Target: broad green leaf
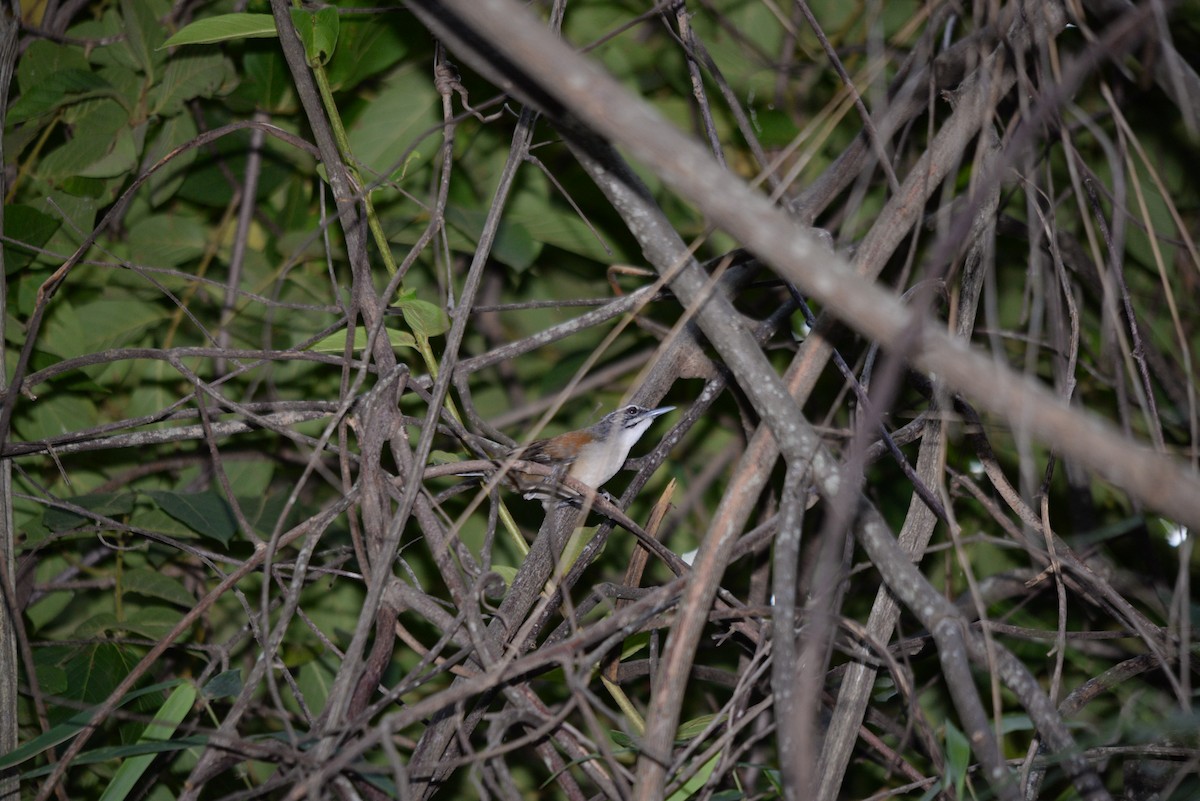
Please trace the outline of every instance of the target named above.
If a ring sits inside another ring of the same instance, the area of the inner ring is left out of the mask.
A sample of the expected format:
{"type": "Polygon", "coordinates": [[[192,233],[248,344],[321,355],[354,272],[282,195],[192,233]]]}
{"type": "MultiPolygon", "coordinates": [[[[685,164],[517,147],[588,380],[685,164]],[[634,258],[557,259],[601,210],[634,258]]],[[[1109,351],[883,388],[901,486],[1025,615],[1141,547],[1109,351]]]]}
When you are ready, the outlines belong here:
{"type": "MultiPolygon", "coordinates": [[[[124,377],[122,387],[129,387],[125,409],[127,416],[134,417],[158,414],[178,399],[178,373],[175,368],[161,360],[146,360],[134,366],[128,375],[124,377]]],[[[138,485],[146,488],[165,489],[173,479],[170,475],[158,476],[162,483],[157,486],[147,483],[138,485]]],[[[148,508],[144,503],[142,509],[148,508]]]]}
{"type": "Polygon", "coordinates": [[[121,11],[124,30],[124,44],[143,73],[151,80],[157,78],[157,68],[164,55],[154,51],[161,49],[164,33],[163,27],[157,18],[155,4],[146,0],[121,0],[121,11]]]}
{"type": "Polygon", "coordinates": [[[39,181],[39,192],[45,192],[35,199],[30,199],[29,204],[42,213],[60,222],[67,221],[65,225],[61,224],[44,246],[61,257],[47,257],[56,266],[76,249],[79,243],[78,231],[91,229],[95,224],[100,203],[95,197],[73,194],[65,187],[51,187],[39,181]]]}
{"type": "Polygon", "coordinates": [[[75,637],[87,639],[99,637],[103,634],[116,634],[127,632],[148,639],[157,640],[167,636],[184,615],[179,610],[166,607],[146,607],[126,610],[125,615],[120,618],[111,612],[98,613],[83,621],[74,632],[75,637]]]}
{"type": "MultiPolygon", "coordinates": [[[[29,621],[30,632],[39,632],[59,620],[60,616],[69,609],[75,597],[75,591],[59,591],[47,593],[30,604],[24,612],[29,621]]],[[[62,673],[61,667],[57,672],[62,673]]]]}
{"type": "Polygon", "coordinates": [[[367,15],[356,15],[341,20],[338,38],[338,46],[326,68],[331,87],[337,92],[349,90],[367,78],[380,73],[400,62],[407,54],[408,46],[402,35],[400,27],[386,22],[386,18],[367,15]]]}
{"type": "Polygon", "coordinates": [[[463,460],[463,455],[449,452],[436,448],[430,451],[429,459],[429,463],[433,465],[449,464],[453,464],[463,460]]]}
{"type": "Polygon", "coordinates": [[[100,157],[76,171],[80,177],[91,178],[108,178],[121,176],[133,171],[137,163],[139,150],[135,137],[135,129],[124,128],[117,131],[109,147],[100,157]]]}
{"type": "MultiPolygon", "coordinates": [[[[523,223],[506,218],[500,223],[490,254],[495,260],[519,270],[525,270],[535,262],[542,250],[542,243],[534,237],[523,223]]],[[[446,211],[447,222],[463,233],[473,243],[477,243],[487,219],[486,212],[467,209],[451,204],[446,211]]]]}
{"type": "Polygon", "coordinates": [[[123,627],[115,613],[108,611],[102,611],[91,615],[77,625],[73,633],[76,638],[83,639],[87,638],[94,639],[104,635],[123,631],[123,627]]]}
{"type": "Polygon", "coordinates": [[[596,527],[577,527],[568,539],[559,558],[559,564],[566,566],[573,565],[584,548],[596,534],[596,527]]]}
{"type": "MultiPolygon", "coordinates": [[[[201,152],[198,163],[189,169],[177,196],[180,200],[187,200],[223,209],[232,201],[233,191],[227,175],[244,175],[246,160],[251,131],[241,130],[222,137],[201,152]]],[[[289,147],[283,148],[283,154],[274,151],[273,139],[267,136],[264,158],[261,167],[258,198],[266,198],[282,184],[297,180],[297,172],[310,168],[307,154],[298,153],[289,147]]]]}
{"type": "Polygon", "coordinates": [[[126,677],[139,660],[137,653],[121,644],[102,642],[94,645],[86,646],[74,652],[65,665],[68,683],[67,697],[95,705],[107,698],[126,677]]]}
{"type": "Polygon", "coordinates": [[[95,72],[85,69],[66,69],[51,74],[24,91],[8,110],[8,119],[10,123],[22,122],[65,106],[94,98],[113,96],[116,92],[109,82],[95,72]]]}
{"type": "Polygon", "coordinates": [[[757,140],[765,147],[779,148],[788,145],[797,135],[799,131],[794,118],[782,109],[775,108],[766,102],[760,102],[757,108],[753,107],[749,109],[751,124],[753,125],[757,140]]]}
{"type": "Polygon", "coordinates": [[[10,275],[30,264],[38,256],[34,249],[43,246],[60,227],[59,221],[28,205],[18,204],[4,207],[4,232],[12,241],[4,242],[4,262],[6,274],[10,275]]]}
{"type": "MultiPolygon", "coordinates": [[[[276,471],[276,464],[272,461],[264,459],[262,460],[232,461],[226,464],[225,468],[232,486],[237,487],[239,500],[245,500],[256,497],[262,498],[268,495],[268,490],[276,471]]],[[[251,509],[246,509],[247,516],[251,516],[251,509]]],[[[276,497],[277,493],[270,496],[276,497]]]]}
{"type": "Polygon", "coordinates": [[[147,330],[158,328],[170,313],[166,307],[140,301],[127,297],[115,298],[98,298],[74,307],[69,314],[56,314],[47,325],[43,346],[46,352],[65,358],[108,348],[126,346],[140,341],[147,330]]]}
{"type": "Polygon", "coordinates": [[[195,98],[211,97],[230,80],[233,64],[221,53],[203,52],[187,52],[173,57],[164,69],[162,80],[157,86],[151,109],[152,113],[168,117],[184,111],[184,103],[195,98]]]}
{"type": "MultiPolygon", "coordinates": [[[[238,502],[246,519],[257,532],[265,536],[270,534],[276,527],[287,503],[287,493],[265,492],[252,496],[237,495],[238,502]]],[[[234,484],[241,490],[242,486],[234,484]]]]}
{"type": "MultiPolygon", "coordinates": [[[[113,87],[113,99],[120,104],[126,115],[124,122],[125,128],[145,121],[147,116],[145,102],[148,89],[146,85],[147,79],[138,69],[118,64],[101,68],[99,72],[113,87]]],[[[76,107],[70,107],[64,110],[64,118],[71,122],[75,122],[73,116],[76,112],[76,107]]]]}
{"type": "Polygon", "coordinates": [[[204,697],[211,700],[234,697],[242,692],[243,684],[241,671],[237,669],[231,669],[222,672],[211,679],[204,685],[201,692],[204,697]]]}
{"type": "Polygon", "coordinates": [[[200,535],[191,528],[165,512],[160,508],[155,506],[149,509],[137,508],[130,520],[131,525],[177,539],[185,540],[198,538],[200,535]]]}
{"type": "Polygon", "coordinates": [[[293,24],[304,46],[308,63],[312,66],[322,66],[328,62],[335,52],[339,30],[339,15],[337,9],[332,7],[326,7],[314,12],[295,8],[289,9],[293,24]]]}
{"type": "Polygon", "coordinates": [[[405,320],[415,335],[427,338],[439,336],[447,331],[450,326],[450,321],[444,310],[430,302],[414,298],[398,301],[394,305],[402,311],[405,320]]]}
{"type": "Polygon", "coordinates": [[[191,23],[170,37],[163,43],[162,48],[194,44],[211,44],[234,40],[250,38],[277,38],[277,32],[273,16],[269,14],[245,13],[231,13],[199,19],[191,23]]]}
{"type": "Polygon", "coordinates": [[[602,231],[593,230],[574,210],[531,194],[518,193],[506,211],[505,220],[509,224],[522,226],[530,237],[536,242],[554,246],[604,264],[635,261],[636,257],[628,252],[618,243],[604,236],[602,231]]]}
{"type": "Polygon", "coordinates": [[[196,597],[186,590],[178,579],[149,568],[133,568],[125,571],[120,575],[124,591],[161,599],[189,609],[196,604],[196,597]]]}
{"type": "Polygon", "coordinates": [[[151,206],[156,207],[172,199],[182,185],[189,169],[197,160],[199,152],[195,147],[179,151],[180,146],[196,137],[199,132],[191,114],[176,114],[166,119],[160,126],[156,134],[148,144],[142,156],[141,170],[145,171],[158,164],[160,160],[170,155],[170,160],[159,168],[149,177],[147,187],[151,206]]]}
{"type": "MultiPolygon", "coordinates": [[[[55,80],[59,74],[72,72],[92,73],[92,67],[81,48],[64,44],[54,43],[47,39],[32,39],[16,63],[16,79],[22,96],[37,91],[43,83],[55,80]]],[[[12,123],[16,104],[9,107],[8,121],[12,123]]]]}
{"type": "MultiPolygon", "coordinates": [[[[305,702],[314,714],[319,714],[327,701],[329,693],[333,685],[334,673],[323,659],[315,659],[302,664],[297,671],[297,683],[301,690],[305,702]]],[[[285,701],[294,705],[290,697],[285,697],[285,701]]]]}
{"type": "Polygon", "coordinates": [[[188,526],[197,533],[216,540],[227,546],[237,532],[237,524],[232,510],[227,501],[215,492],[187,493],[168,491],[151,490],[144,493],[153,499],[167,514],[188,526]]]}
{"type": "Polygon", "coordinates": [[[37,677],[39,689],[44,695],[61,695],[66,689],[67,684],[66,671],[58,665],[37,665],[35,670],[37,677]]]}
{"type": "Polygon", "coordinates": [[[242,83],[235,94],[240,97],[249,97],[256,107],[271,112],[284,111],[291,100],[293,83],[285,62],[277,47],[271,50],[253,49],[246,53],[243,59],[244,74],[242,83]]]}
{"type": "Polygon", "coordinates": [[[160,640],[168,635],[179,623],[185,613],[174,608],[158,605],[130,610],[126,610],[124,617],[110,626],[110,630],[124,630],[151,640],[160,640]]]}
{"type": "MultiPolygon", "coordinates": [[[[72,497],[65,500],[74,505],[108,518],[118,519],[130,514],[134,508],[135,494],[130,492],[119,493],[99,493],[72,497]]],[[[48,506],[43,516],[43,524],[55,531],[63,531],[94,522],[93,518],[87,517],[68,510],[48,506]]]]}
{"type": "Polygon", "coordinates": [[[128,238],[130,261],[136,264],[158,267],[177,267],[202,255],[205,251],[210,230],[201,220],[180,213],[176,214],[162,214],[145,217],[130,228],[128,238]]]}
{"type": "Polygon", "coordinates": [[[96,177],[110,177],[127,173],[133,170],[137,162],[137,153],[128,111],[113,99],[88,100],[72,109],[70,122],[79,134],[48,153],[35,168],[39,176],[53,181],[73,176],[96,177]]]}
{"type": "Polygon", "coordinates": [[[627,749],[635,752],[638,748],[638,741],[627,734],[618,730],[609,730],[610,738],[616,745],[623,749],[627,749]]]}
{"type": "Polygon", "coordinates": [[[389,75],[384,86],[370,101],[349,127],[348,134],[351,150],[356,160],[364,165],[371,174],[388,176],[398,180],[402,169],[412,175],[413,165],[406,162],[411,148],[418,147],[423,154],[434,153],[442,138],[436,127],[440,121],[437,111],[440,99],[426,74],[415,69],[406,68],[389,75]],[[417,138],[421,133],[433,137],[425,144],[417,138]]]}
{"type": "MultiPolygon", "coordinates": [[[[310,349],[316,352],[325,353],[341,354],[345,352],[345,346],[348,332],[344,329],[316,342],[310,349]]],[[[382,334],[386,335],[393,348],[407,347],[416,348],[416,342],[412,334],[387,327],[382,334]]],[[[353,347],[354,352],[362,351],[367,346],[367,332],[362,326],[356,326],[353,347]]]]}
{"type": "MultiPolygon", "coordinates": [[[[188,682],[177,687],[163,704],[138,741],[140,743],[154,743],[169,740],[179,725],[191,709],[197,695],[195,686],[188,682]]],[[[154,758],[155,754],[145,754],[127,758],[121,765],[101,796],[101,801],[123,801],[133,789],[137,782],[149,767],[154,758]]]]}

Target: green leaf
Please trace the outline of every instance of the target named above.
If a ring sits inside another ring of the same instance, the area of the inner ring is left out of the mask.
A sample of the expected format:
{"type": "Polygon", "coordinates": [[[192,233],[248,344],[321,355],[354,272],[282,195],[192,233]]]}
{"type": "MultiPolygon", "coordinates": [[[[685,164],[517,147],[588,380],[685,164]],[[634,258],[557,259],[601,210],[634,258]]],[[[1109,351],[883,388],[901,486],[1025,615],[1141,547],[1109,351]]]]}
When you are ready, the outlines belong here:
{"type": "Polygon", "coordinates": [[[194,148],[179,151],[180,146],[196,137],[199,131],[191,114],[175,114],[164,121],[143,153],[141,167],[144,172],[170,154],[170,161],[155,171],[148,180],[149,201],[152,207],[158,207],[174,197],[186,178],[189,169],[199,157],[199,151],[194,148]]]}
{"type": "Polygon", "coordinates": [[[228,545],[237,532],[237,524],[232,510],[227,501],[215,492],[187,493],[169,491],[151,490],[144,493],[154,500],[164,512],[198,533],[228,545]]]}
{"type": "Polygon", "coordinates": [[[286,494],[267,492],[253,496],[237,496],[238,502],[246,519],[256,531],[265,536],[270,535],[277,525],[287,503],[286,494]]]}
{"type": "Polygon", "coordinates": [[[162,606],[151,606],[126,610],[123,617],[118,617],[114,612],[108,611],[99,612],[89,617],[78,625],[73,632],[76,638],[94,638],[107,635],[134,634],[153,640],[163,639],[178,624],[183,615],[178,610],[162,606]]]}
{"type": "Polygon", "coordinates": [[[794,140],[798,132],[794,117],[782,109],[774,108],[769,104],[760,102],[757,108],[751,107],[750,112],[750,118],[757,138],[764,147],[781,148],[787,145],[794,140]]]}
{"type": "Polygon", "coordinates": [[[493,564],[490,570],[500,576],[504,581],[507,587],[511,587],[518,571],[516,567],[505,565],[501,565],[493,564]]]}
{"type": "Polygon", "coordinates": [[[209,17],[192,22],[163,42],[162,48],[193,44],[213,44],[232,40],[252,38],[274,38],[278,35],[272,14],[240,13],[232,13],[209,17]]]}
{"type": "Polygon", "coordinates": [[[30,264],[38,256],[34,249],[42,247],[60,227],[60,222],[31,206],[18,204],[4,207],[4,232],[12,241],[4,242],[4,258],[5,274],[10,275],[30,264]]]}
{"type": "MultiPolygon", "coordinates": [[[[372,173],[389,176],[398,181],[401,168],[411,175],[415,165],[408,163],[409,150],[419,144],[417,136],[433,130],[440,120],[437,111],[440,105],[440,99],[427,76],[415,69],[405,68],[388,76],[382,89],[373,97],[350,127],[347,134],[354,157],[372,173]]],[[[422,152],[436,152],[436,144],[431,141],[429,147],[421,147],[422,152]]]]}
{"type": "Polygon", "coordinates": [[[638,741],[620,730],[610,730],[609,734],[612,741],[621,748],[636,751],[638,747],[638,741]]]}
{"type": "Polygon", "coordinates": [[[91,98],[115,96],[115,90],[108,81],[96,73],[85,69],[66,69],[51,74],[27,89],[23,88],[21,96],[8,109],[8,122],[13,123],[21,122],[91,98]]]}
{"type": "Polygon", "coordinates": [[[241,460],[228,463],[225,468],[231,485],[237,488],[239,502],[245,504],[256,497],[257,501],[252,508],[246,508],[246,515],[254,522],[254,510],[264,510],[269,508],[269,504],[264,500],[281,498],[281,494],[268,492],[276,470],[276,463],[269,460],[241,460]]]}
{"type": "MultiPolygon", "coordinates": [[[[26,608],[25,613],[29,621],[30,631],[39,632],[57,620],[69,608],[75,597],[76,593],[72,591],[58,591],[47,593],[26,608]]],[[[63,678],[63,684],[65,687],[65,672],[58,668],[56,675],[61,674],[63,678]]],[[[43,690],[49,693],[54,693],[44,685],[43,690]]],[[[39,676],[43,668],[39,665],[39,676]]],[[[58,695],[65,691],[60,689],[58,695]]]]}
{"type": "Polygon", "coordinates": [[[305,663],[299,668],[297,682],[307,705],[314,715],[319,714],[323,710],[334,681],[334,672],[323,660],[317,659],[305,663]]]}
{"type": "MultiPolygon", "coordinates": [[[[72,504],[107,518],[121,518],[131,513],[134,507],[135,494],[130,492],[100,493],[77,496],[67,499],[72,504]]],[[[57,508],[47,508],[43,516],[43,523],[53,531],[63,531],[94,522],[93,519],[68,510],[57,508]]]]}
{"type": "MultiPolygon", "coordinates": [[[[315,343],[310,349],[316,352],[322,353],[343,354],[347,338],[347,331],[343,329],[315,343]]],[[[386,328],[384,332],[393,348],[393,349],[403,347],[416,348],[416,341],[412,335],[407,332],[386,328]]],[[[356,326],[353,347],[354,352],[362,351],[367,346],[367,332],[362,326],[356,326]]]]}
{"type": "MultiPolygon", "coordinates": [[[[96,221],[100,204],[95,198],[70,193],[65,186],[60,188],[46,188],[43,196],[30,200],[29,204],[44,214],[56,220],[69,220],[71,225],[61,225],[44,246],[49,250],[64,255],[57,259],[50,257],[55,267],[79,245],[77,231],[82,229],[89,230],[96,221]]],[[[12,231],[6,231],[10,236],[12,231]]]]}
{"type": "MultiPolygon", "coordinates": [[[[0,770],[10,768],[38,755],[49,749],[66,741],[85,728],[95,712],[95,708],[90,708],[78,712],[67,720],[52,727],[44,733],[6,754],[0,756],[0,770]]],[[[182,679],[174,679],[130,692],[120,699],[117,709],[137,699],[180,685],[182,679]]]]}
{"type": "MultiPolygon", "coordinates": [[[[73,761],[73,765],[86,765],[99,764],[146,754],[153,755],[176,752],[208,745],[210,739],[204,735],[190,735],[163,742],[148,742],[91,749],[82,753],[73,761]]],[[[48,775],[54,770],[54,765],[50,764],[36,769],[23,771],[21,775],[23,779],[32,779],[48,775]]],[[[157,794],[151,794],[147,798],[157,798],[157,794]]]]}
{"type": "MultiPolygon", "coordinates": [[[[139,743],[156,743],[169,740],[194,704],[197,694],[195,686],[190,683],[185,683],[176,688],[164,703],[138,740],[139,743]]],[[[126,759],[121,765],[101,796],[101,801],[123,801],[133,789],[137,782],[149,767],[154,758],[154,754],[144,754],[126,759]]]]}
{"type": "Polygon", "coordinates": [[[589,227],[576,211],[553,203],[547,199],[523,192],[516,195],[506,211],[505,220],[508,224],[522,226],[534,241],[559,248],[604,264],[623,262],[637,262],[637,257],[625,251],[620,244],[604,237],[600,232],[589,227]]]}
{"type": "Polygon", "coordinates": [[[73,109],[70,122],[78,134],[47,154],[35,168],[39,176],[53,182],[76,176],[103,178],[123,175],[132,171],[137,163],[137,151],[130,122],[129,112],[117,101],[110,99],[88,100],[73,109]]]}
{"type": "Polygon", "coordinates": [[[678,728],[676,734],[676,742],[681,744],[689,741],[700,735],[703,731],[711,725],[716,716],[712,714],[706,714],[681,723],[678,728]]]}
{"type": "Polygon", "coordinates": [[[206,683],[202,689],[202,693],[205,698],[212,700],[237,696],[243,690],[243,683],[241,671],[237,669],[229,669],[215,676],[206,683]]]}
{"type": "Polygon", "coordinates": [[[136,264],[160,267],[176,267],[201,256],[206,250],[209,229],[199,220],[178,212],[178,214],[162,214],[145,217],[129,228],[129,260],[136,264]]]}
{"type": "Polygon", "coordinates": [[[26,404],[24,409],[20,410],[20,417],[13,421],[13,426],[20,438],[26,441],[46,439],[87,427],[96,422],[97,418],[96,406],[87,398],[62,392],[56,392],[38,399],[36,403],[26,404]]]}
{"type": "Polygon", "coordinates": [[[47,326],[44,347],[47,352],[64,358],[114,347],[119,347],[140,341],[147,330],[156,329],[169,317],[169,311],[163,307],[128,297],[96,298],[76,307],[68,313],[57,314],[47,326]]]}
{"type": "Polygon", "coordinates": [[[365,79],[383,72],[403,60],[408,51],[408,46],[402,35],[400,26],[382,23],[381,19],[370,16],[356,16],[341,20],[338,38],[338,47],[326,68],[331,87],[336,91],[345,91],[352,88],[365,79]]]}
{"type": "Polygon", "coordinates": [[[292,87],[291,77],[281,53],[276,48],[270,51],[254,50],[245,54],[243,61],[244,74],[243,83],[238,87],[237,95],[250,98],[257,107],[272,112],[285,110],[289,103],[292,87]]]}
{"type": "Polygon", "coordinates": [[[415,335],[426,339],[443,334],[450,328],[450,322],[448,316],[441,308],[430,302],[414,298],[401,300],[394,304],[402,313],[406,322],[415,335]]]}
{"type": "Polygon", "coordinates": [[[955,789],[954,797],[962,798],[967,774],[970,763],[971,751],[969,742],[966,736],[949,721],[945,722],[946,758],[945,765],[947,784],[952,784],[955,789]]]}
{"type": "MultiPolygon", "coordinates": [[[[499,225],[490,255],[497,261],[522,271],[526,269],[535,262],[542,249],[542,243],[532,235],[524,224],[506,218],[499,225]]],[[[447,222],[462,232],[474,243],[478,242],[487,218],[486,212],[469,209],[451,204],[446,211],[447,222]]]]}
{"type": "Polygon", "coordinates": [[[292,21],[304,46],[308,63],[312,66],[322,66],[328,62],[333,55],[335,50],[340,26],[338,10],[332,7],[326,7],[314,12],[294,8],[290,9],[292,21]]]}
{"type": "Polygon", "coordinates": [[[153,5],[145,0],[121,0],[121,10],[125,45],[142,72],[150,79],[156,78],[156,68],[163,56],[154,52],[162,48],[163,28],[156,17],[153,5]]]}
{"type": "MultiPolygon", "coordinates": [[[[36,91],[46,82],[56,80],[59,75],[71,72],[92,73],[92,66],[81,47],[53,43],[44,39],[33,39],[17,61],[16,70],[16,79],[22,96],[36,91]]],[[[9,107],[8,120],[12,121],[15,104],[9,107]]]]}
{"type": "Polygon", "coordinates": [[[178,579],[148,568],[132,568],[124,571],[121,575],[123,591],[161,599],[188,608],[193,607],[196,603],[196,597],[186,590],[178,579]]]}
{"type": "Polygon", "coordinates": [[[79,169],[76,175],[86,178],[108,178],[121,176],[133,171],[136,166],[138,157],[138,149],[132,129],[124,128],[117,131],[108,148],[99,157],[79,169]]]}
{"type": "Polygon", "coordinates": [[[73,653],[66,665],[68,687],[66,697],[91,704],[97,704],[107,698],[128,675],[138,661],[138,655],[131,649],[116,643],[101,642],[94,645],[86,646],[73,653]]]}
{"type": "Polygon", "coordinates": [[[164,116],[176,115],[183,111],[184,103],[195,98],[210,98],[231,79],[233,64],[223,54],[207,52],[188,52],[176,56],[167,64],[161,81],[156,87],[155,99],[151,103],[152,113],[164,116]]]}
{"type": "Polygon", "coordinates": [[[697,772],[674,793],[669,797],[667,801],[684,801],[694,795],[704,787],[719,762],[723,752],[720,751],[710,758],[697,772]]]}

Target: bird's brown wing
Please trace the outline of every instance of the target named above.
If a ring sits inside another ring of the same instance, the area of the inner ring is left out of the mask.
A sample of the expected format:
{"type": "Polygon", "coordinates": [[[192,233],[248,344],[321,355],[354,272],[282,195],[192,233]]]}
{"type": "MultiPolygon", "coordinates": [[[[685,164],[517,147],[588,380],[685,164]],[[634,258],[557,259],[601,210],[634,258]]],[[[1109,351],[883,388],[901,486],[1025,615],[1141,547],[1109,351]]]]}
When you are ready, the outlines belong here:
{"type": "Polygon", "coordinates": [[[515,449],[512,454],[524,460],[545,464],[558,465],[568,465],[574,461],[582,446],[591,440],[591,435],[586,432],[570,432],[558,436],[533,442],[523,449],[515,449]]]}

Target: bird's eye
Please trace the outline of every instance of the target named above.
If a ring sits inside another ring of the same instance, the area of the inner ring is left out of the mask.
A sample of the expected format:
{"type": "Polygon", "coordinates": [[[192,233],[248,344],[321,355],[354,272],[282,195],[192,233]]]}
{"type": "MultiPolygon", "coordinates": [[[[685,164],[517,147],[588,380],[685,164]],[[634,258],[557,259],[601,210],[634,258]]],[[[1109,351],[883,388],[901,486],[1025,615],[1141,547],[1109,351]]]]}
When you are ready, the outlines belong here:
{"type": "Polygon", "coordinates": [[[626,414],[629,416],[635,416],[639,411],[638,407],[634,406],[629,406],[626,410],[626,414]]]}

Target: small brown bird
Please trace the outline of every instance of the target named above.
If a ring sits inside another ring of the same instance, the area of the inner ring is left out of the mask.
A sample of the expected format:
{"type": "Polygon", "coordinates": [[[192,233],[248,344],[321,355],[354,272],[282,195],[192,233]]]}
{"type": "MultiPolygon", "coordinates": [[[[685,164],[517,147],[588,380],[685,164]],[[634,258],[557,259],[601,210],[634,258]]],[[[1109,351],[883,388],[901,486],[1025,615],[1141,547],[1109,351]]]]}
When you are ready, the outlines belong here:
{"type": "MultiPolygon", "coordinates": [[[[608,414],[592,426],[534,442],[523,448],[514,449],[509,457],[553,466],[558,476],[567,475],[587,486],[597,490],[617,473],[625,463],[632,448],[657,417],[674,410],[673,406],[649,409],[631,403],[608,414]]],[[[526,498],[546,500],[557,495],[545,485],[557,484],[557,479],[549,478],[532,485],[527,481],[519,484],[526,498]]]]}

